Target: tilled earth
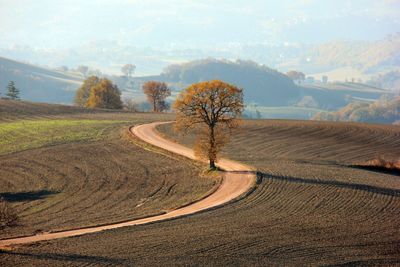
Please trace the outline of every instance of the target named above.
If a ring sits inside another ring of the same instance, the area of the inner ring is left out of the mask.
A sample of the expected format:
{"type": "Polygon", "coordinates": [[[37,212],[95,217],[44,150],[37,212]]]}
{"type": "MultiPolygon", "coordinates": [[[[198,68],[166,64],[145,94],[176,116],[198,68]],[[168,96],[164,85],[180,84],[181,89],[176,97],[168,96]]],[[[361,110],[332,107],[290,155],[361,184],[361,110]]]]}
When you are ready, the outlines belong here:
{"type": "MultiPolygon", "coordinates": [[[[44,147],[0,155],[0,196],[14,207],[20,218],[17,226],[0,230],[0,238],[12,237],[119,222],[161,213],[195,201],[211,191],[218,184],[218,179],[203,176],[200,165],[189,160],[177,160],[175,155],[154,153],[134,144],[127,135],[128,125],[166,119],[168,116],[145,114],[110,113],[106,114],[81,114],[64,116],[63,119],[73,118],[77,120],[83,118],[100,124],[104,120],[127,121],[113,125],[104,125],[105,132],[98,141],[79,141],[56,145],[43,143],[44,147]]],[[[58,136],[62,141],[63,131],[57,131],[58,136]]],[[[65,127],[64,132],[68,133],[71,128],[65,127]]],[[[90,126],[82,129],[89,132],[90,126]]],[[[40,121],[44,114],[38,114],[40,121]]],[[[19,139],[25,139],[22,133],[19,139]]],[[[36,138],[41,138],[45,131],[36,138]]],[[[36,118],[30,119],[34,123],[36,118]]]]}
{"type": "MultiPolygon", "coordinates": [[[[236,202],[214,210],[175,220],[115,230],[84,236],[34,244],[11,251],[5,251],[0,254],[0,260],[10,265],[150,265],[240,265],[247,266],[286,265],[338,265],[342,264],[357,265],[400,265],[400,228],[398,222],[400,211],[400,177],[394,174],[377,172],[349,167],[349,165],[371,159],[379,155],[400,157],[400,128],[392,126],[371,126],[359,124],[284,121],[250,121],[244,123],[242,130],[236,131],[229,146],[224,152],[231,158],[256,167],[260,173],[259,185],[250,195],[236,202]]],[[[160,129],[166,135],[171,135],[171,129],[160,129]]],[[[180,142],[191,143],[189,138],[180,142]]]]}

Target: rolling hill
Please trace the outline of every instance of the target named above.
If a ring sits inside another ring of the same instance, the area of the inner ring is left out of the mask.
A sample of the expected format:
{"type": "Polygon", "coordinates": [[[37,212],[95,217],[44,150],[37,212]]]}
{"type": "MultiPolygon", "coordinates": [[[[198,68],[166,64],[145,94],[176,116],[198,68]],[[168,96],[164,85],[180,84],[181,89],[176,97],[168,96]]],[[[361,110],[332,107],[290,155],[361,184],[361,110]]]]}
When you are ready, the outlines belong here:
{"type": "MultiPolygon", "coordinates": [[[[130,80],[123,76],[106,76],[118,84],[124,98],[133,98],[137,101],[146,101],[140,86],[146,81],[151,80],[166,81],[174,91],[170,101],[174,101],[173,97],[181,90],[193,83],[206,80],[219,79],[226,81],[244,89],[245,104],[258,105],[264,112],[263,118],[294,118],[307,119],[316,114],[315,110],[303,110],[302,115],[286,112],[296,106],[321,110],[333,110],[343,107],[353,100],[374,101],[384,94],[392,94],[393,92],[375,87],[358,83],[319,83],[298,85],[282,73],[254,62],[239,60],[235,61],[210,59],[192,61],[181,64],[174,64],[167,67],[160,75],[136,77],[130,80]],[[312,106],[305,105],[304,99],[312,99],[312,106]],[[267,112],[266,107],[275,107],[274,112],[267,112]],[[277,112],[277,108],[282,110],[277,112]]],[[[21,96],[24,100],[55,103],[72,103],[75,91],[82,81],[82,77],[72,72],[61,72],[14,61],[0,57],[0,84],[3,95],[8,81],[14,80],[17,87],[21,89],[21,96]]]]}
{"type": "Polygon", "coordinates": [[[358,101],[371,102],[379,99],[382,95],[386,95],[393,96],[394,92],[380,88],[360,83],[344,82],[334,82],[330,83],[325,83],[307,84],[300,86],[301,96],[312,96],[318,105],[319,108],[331,110],[333,109],[337,109],[346,105],[350,102],[354,101],[358,101]]]}
{"type": "Polygon", "coordinates": [[[178,91],[193,83],[206,80],[220,79],[236,85],[244,89],[244,97],[247,104],[254,103],[260,106],[276,107],[293,106],[299,102],[306,96],[313,97],[317,104],[317,108],[328,109],[336,109],[345,106],[352,98],[359,99],[375,100],[384,94],[393,94],[390,91],[375,87],[358,83],[318,83],[297,85],[284,74],[260,64],[250,61],[245,61],[239,60],[235,61],[210,59],[192,61],[187,63],[170,65],[159,76],[151,76],[139,78],[138,81],[154,80],[165,81],[178,91]]]}
{"type": "Polygon", "coordinates": [[[22,99],[31,101],[55,103],[71,103],[76,90],[82,82],[82,77],[77,74],[60,72],[29,64],[19,62],[1,57],[0,58],[0,93],[5,94],[6,87],[9,81],[15,81],[16,87],[20,89],[22,99]]]}
{"type": "Polygon", "coordinates": [[[242,61],[238,60],[234,62],[226,60],[207,59],[205,60],[194,61],[178,65],[171,65],[165,69],[163,73],[160,75],[160,79],[165,80],[171,83],[179,83],[187,85],[201,81],[219,79],[234,84],[244,89],[244,97],[246,102],[253,102],[257,100],[263,105],[274,106],[284,105],[291,101],[293,101],[298,97],[299,91],[293,81],[283,74],[262,65],[249,61],[242,61]]]}

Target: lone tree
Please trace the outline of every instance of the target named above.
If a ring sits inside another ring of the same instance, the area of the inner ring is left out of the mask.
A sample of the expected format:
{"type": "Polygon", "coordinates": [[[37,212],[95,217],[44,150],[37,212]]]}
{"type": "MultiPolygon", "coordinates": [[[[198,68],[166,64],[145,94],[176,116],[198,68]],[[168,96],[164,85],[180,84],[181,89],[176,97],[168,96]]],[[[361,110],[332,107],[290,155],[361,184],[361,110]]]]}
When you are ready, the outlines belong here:
{"type": "Polygon", "coordinates": [[[134,72],[136,68],[136,66],[132,64],[128,64],[124,65],[121,69],[122,73],[126,75],[129,79],[131,77],[134,72]]]}
{"type": "Polygon", "coordinates": [[[89,76],[78,89],[76,92],[74,101],[76,105],[80,106],[81,107],[85,107],[88,99],[90,95],[91,88],[98,84],[100,81],[100,79],[96,76],[89,76]]]}
{"type": "Polygon", "coordinates": [[[11,99],[16,100],[20,99],[19,94],[19,89],[16,88],[15,85],[14,81],[10,81],[7,87],[7,91],[6,96],[11,99]]]}
{"type": "Polygon", "coordinates": [[[93,108],[119,109],[122,109],[123,105],[121,99],[121,94],[117,86],[113,84],[110,80],[106,79],[101,79],[100,82],[91,88],[89,97],[86,104],[86,107],[93,108]]]}
{"type": "Polygon", "coordinates": [[[152,107],[153,112],[161,112],[167,109],[168,109],[168,103],[166,103],[165,99],[171,95],[171,91],[168,87],[166,83],[162,82],[152,81],[148,81],[143,85],[142,89],[147,98],[148,101],[152,107]]]}
{"type": "Polygon", "coordinates": [[[201,158],[205,158],[209,160],[210,169],[216,169],[217,156],[223,146],[227,143],[230,131],[234,128],[238,127],[238,118],[240,117],[244,107],[243,102],[243,91],[235,86],[218,80],[202,82],[190,86],[181,92],[173,106],[175,111],[177,112],[176,129],[185,135],[189,129],[198,128],[198,134],[195,146],[195,154],[201,158]]]}

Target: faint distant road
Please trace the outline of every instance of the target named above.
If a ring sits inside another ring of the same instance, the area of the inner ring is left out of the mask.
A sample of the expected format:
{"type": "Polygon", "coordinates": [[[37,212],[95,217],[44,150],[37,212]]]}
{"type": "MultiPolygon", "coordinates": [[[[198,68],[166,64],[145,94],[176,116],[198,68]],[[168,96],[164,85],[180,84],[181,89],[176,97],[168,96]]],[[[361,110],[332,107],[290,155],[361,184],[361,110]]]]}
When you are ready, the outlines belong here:
{"type": "MultiPolygon", "coordinates": [[[[256,177],[251,171],[251,167],[232,161],[225,159],[220,159],[217,165],[228,172],[224,172],[224,178],[221,184],[214,193],[203,199],[185,207],[174,210],[164,214],[125,222],[72,230],[63,231],[9,239],[0,240],[0,248],[15,245],[31,243],[35,242],[76,236],[124,227],[131,226],[169,219],[191,214],[221,205],[230,201],[244,194],[254,185],[256,177]]],[[[149,124],[139,125],[130,128],[130,132],[139,138],[148,143],[174,153],[179,154],[192,159],[195,159],[193,150],[168,140],[160,136],[155,129],[157,125],[170,122],[156,122],[149,124]]]]}

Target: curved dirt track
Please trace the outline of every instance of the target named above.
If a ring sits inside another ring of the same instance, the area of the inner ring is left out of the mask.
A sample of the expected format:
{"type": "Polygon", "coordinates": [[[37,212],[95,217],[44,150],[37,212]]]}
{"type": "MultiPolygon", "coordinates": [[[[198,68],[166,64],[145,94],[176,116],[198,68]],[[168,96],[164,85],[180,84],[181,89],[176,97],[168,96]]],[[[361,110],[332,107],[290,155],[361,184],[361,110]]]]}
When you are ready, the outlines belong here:
{"type": "MultiPolygon", "coordinates": [[[[255,181],[255,175],[251,172],[251,168],[245,165],[225,159],[221,159],[217,165],[226,171],[223,181],[219,188],[212,194],[201,200],[185,207],[174,210],[164,214],[151,217],[119,223],[111,224],[100,226],[63,231],[9,239],[0,240],[0,248],[42,241],[76,236],[129,226],[138,225],[175,218],[191,214],[218,206],[237,198],[247,192],[253,185],[255,181]]],[[[163,138],[157,133],[155,129],[157,125],[163,124],[169,122],[157,122],[149,124],[135,126],[130,129],[131,133],[135,135],[139,138],[148,143],[174,153],[179,154],[192,159],[196,159],[192,150],[163,138]]]]}

